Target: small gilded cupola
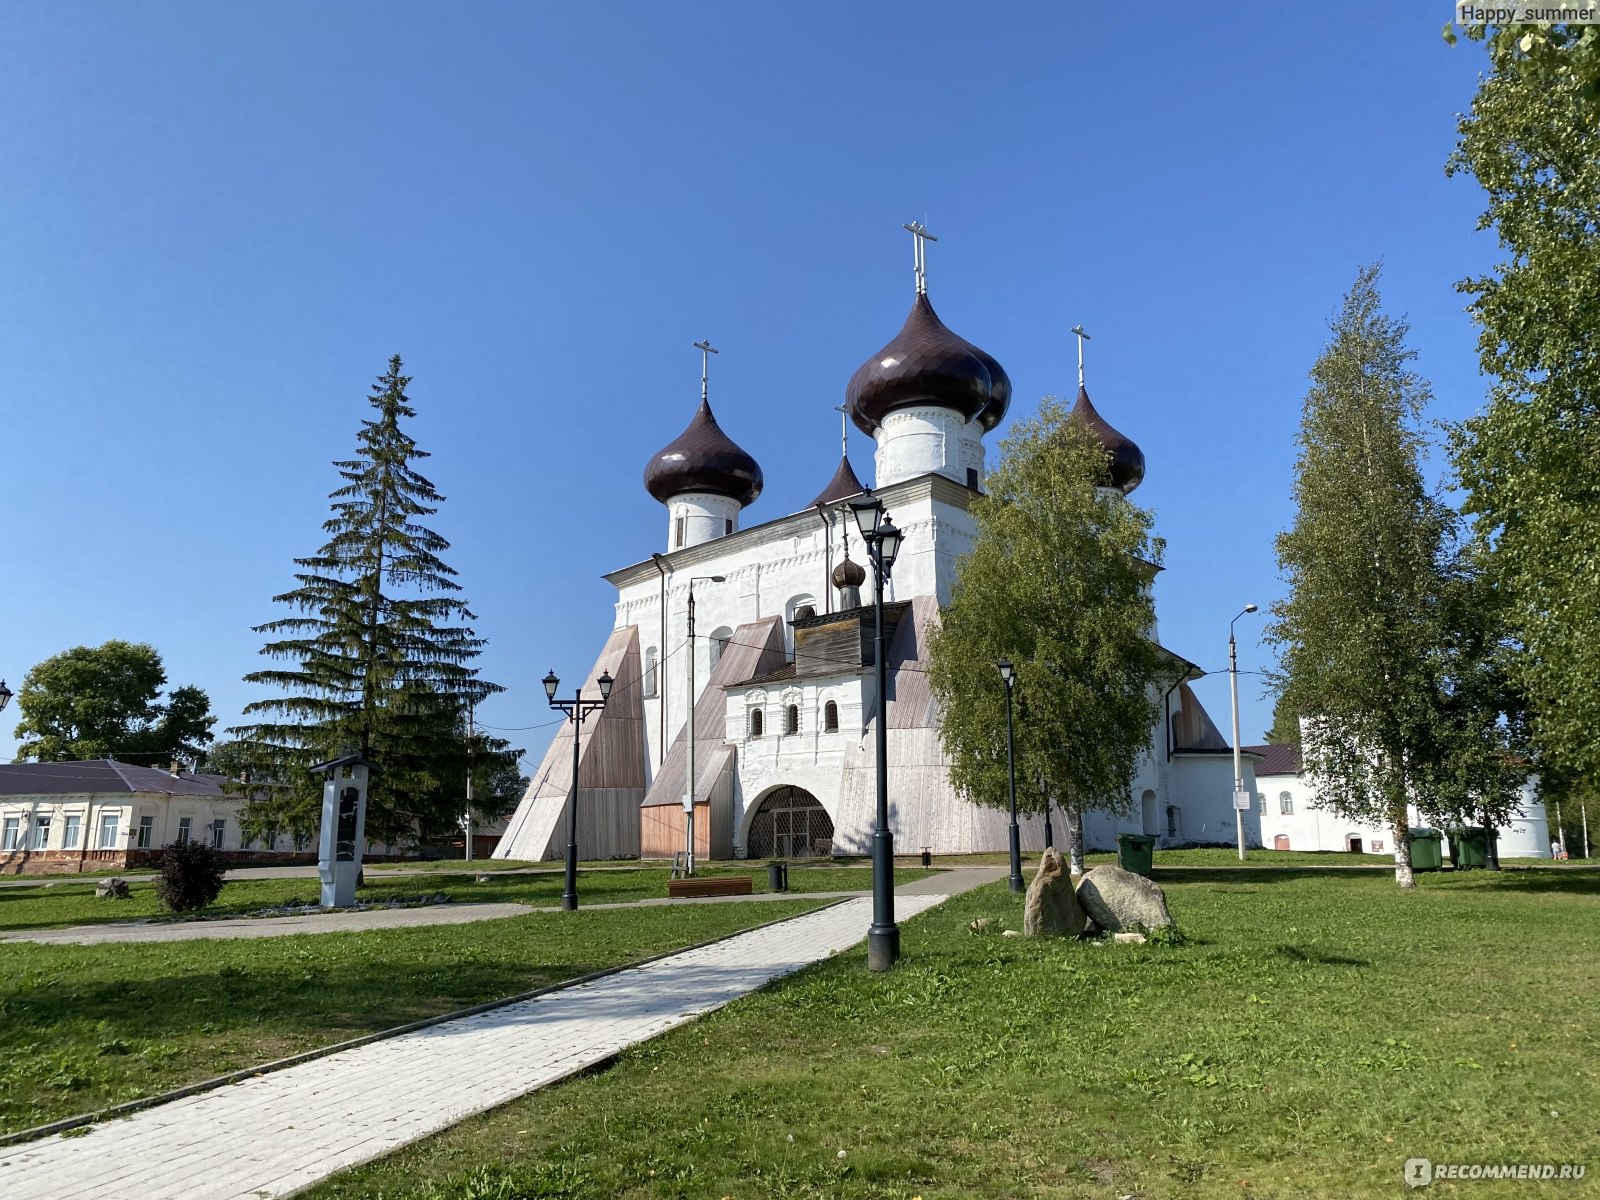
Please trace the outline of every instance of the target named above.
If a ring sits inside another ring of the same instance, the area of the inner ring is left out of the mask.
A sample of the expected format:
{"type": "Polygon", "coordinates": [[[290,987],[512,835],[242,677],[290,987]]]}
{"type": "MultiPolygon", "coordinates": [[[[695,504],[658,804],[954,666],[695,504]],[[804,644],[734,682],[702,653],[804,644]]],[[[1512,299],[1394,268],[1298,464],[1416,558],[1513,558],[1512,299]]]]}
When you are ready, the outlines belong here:
{"type": "Polygon", "coordinates": [[[651,459],[644,472],[644,487],[669,510],[669,550],[681,549],[736,532],[740,512],[760,495],[764,483],[760,465],[722,430],[709,404],[707,382],[708,355],[718,352],[706,342],[695,343],[702,352],[701,398],[699,407],[686,429],[651,459]]]}
{"type": "Polygon", "coordinates": [[[923,474],[939,473],[976,488],[982,473],[982,436],[1000,422],[1008,409],[1012,385],[997,360],[950,330],[939,318],[927,296],[925,246],[933,238],[921,224],[912,223],[905,226],[914,236],[916,291],[910,313],[897,335],[855,371],[846,388],[846,409],[854,424],[877,441],[876,486],[881,487],[923,474]]]}

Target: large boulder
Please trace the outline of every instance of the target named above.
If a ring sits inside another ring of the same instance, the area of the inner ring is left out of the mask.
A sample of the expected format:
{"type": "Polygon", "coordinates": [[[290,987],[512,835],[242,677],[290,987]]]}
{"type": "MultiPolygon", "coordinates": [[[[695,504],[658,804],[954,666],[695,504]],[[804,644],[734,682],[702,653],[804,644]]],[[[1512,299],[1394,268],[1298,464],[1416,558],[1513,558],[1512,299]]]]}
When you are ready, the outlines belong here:
{"type": "Polygon", "coordinates": [[[100,881],[97,885],[95,891],[95,896],[100,899],[131,899],[131,891],[127,881],[119,877],[111,877],[100,881]]]}
{"type": "Polygon", "coordinates": [[[1074,891],[1072,880],[1059,853],[1052,848],[1044,851],[1038,868],[1025,896],[1023,932],[1029,936],[1080,936],[1085,928],[1085,916],[1074,891]]]}
{"type": "Polygon", "coordinates": [[[1077,887],[1076,898],[1083,911],[1102,931],[1117,932],[1137,926],[1147,930],[1173,924],[1162,889],[1145,877],[1109,864],[1094,867],[1083,876],[1077,887]]]}

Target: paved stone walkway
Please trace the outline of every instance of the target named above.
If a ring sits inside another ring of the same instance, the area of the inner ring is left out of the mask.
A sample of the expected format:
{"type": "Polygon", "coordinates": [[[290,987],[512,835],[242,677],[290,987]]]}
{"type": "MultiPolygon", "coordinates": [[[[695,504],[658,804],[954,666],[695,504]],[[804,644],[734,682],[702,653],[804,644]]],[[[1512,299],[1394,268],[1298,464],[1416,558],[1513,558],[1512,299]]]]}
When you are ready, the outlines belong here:
{"type": "MultiPolygon", "coordinates": [[[[335,1172],[375,1158],[609,1058],[621,1050],[693,1020],[771,981],[861,942],[871,918],[871,901],[855,900],[529,1000],[360,1047],[90,1127],[81,1137],[53,1137],[0,1150],[0,1195],[9,1200],[220,1200],[287,1195],[335,1172]]],[[[896,918],[905,921],[948,898],[926,892],[898,896],[896,918]]]]}

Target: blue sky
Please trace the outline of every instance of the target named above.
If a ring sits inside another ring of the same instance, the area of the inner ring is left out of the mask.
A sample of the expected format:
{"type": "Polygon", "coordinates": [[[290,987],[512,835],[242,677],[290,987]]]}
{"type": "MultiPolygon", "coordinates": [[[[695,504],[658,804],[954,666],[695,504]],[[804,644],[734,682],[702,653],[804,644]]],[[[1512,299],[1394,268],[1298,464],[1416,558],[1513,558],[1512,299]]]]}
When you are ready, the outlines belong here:
{"type": "MultiPolygon", "coordinates": [[[[1448,4],[1326,3],[1270,20],[1258,5],[1167,6],[1147,20],[1117,21],[1113,5],[360,3],[14,3],[0,12],[0,673],[13,685],[43,656],[116,637],[156,644],[173,682],[203,685],[225,726],[260,692],[243,684],[297,557],[319,546],[336,459],[350,453],[370,383],[394,352],[406,358],[426,471],[449,500],[436,519],[487,638],[483,674],[509,688],[479,714],[536,757],[552,734],[539,676],[579,677],[613,622],[605,572],[662,548],[665,520],[639,479],[646,460],[684,427],[697,400],[700,337],[717,344],[712,396],[724,428],[763,463],[767,485],[746,525],[801,508],[833,473],[844,382],[901,325],[912,288],[907,219],[930,226],[930,293],[947,324],[1001,360],[1015,384],[1014,416],[1075,387],[1072,324],[1090,330],[1089,387],[1101,412],[1146,451],[1145,503],[1169,545],[1157,595],[1164,644],[1209,669],[1225,668],[1228,618],[1282,594],[1272,538],[1289,523],[1294,441],[1307,372],[1359,263],[1382,258],[1389,310],[1406,314],[1442,421],[1471,414],[1485,394],[1457,281],[1494,261],[1475,183],[1442,172],[1484,61],[1479,46],[1442,43],[1448,4]]],[[[1259,675],[1241,679],[1245,741],[1271,722],[1259,675]]],[[[1257,617],[1243,620],[1241,669],[1270,666],[1257,617]]],[[[1220,727],[1228,722],[1226,676],[1196,685],[1220,727]]],[[[14,708],[0,720],[0,756],[13,755],[14,708]]],[[[871,443],[852,430],[852,457],[866,476],[871,443]]]]}

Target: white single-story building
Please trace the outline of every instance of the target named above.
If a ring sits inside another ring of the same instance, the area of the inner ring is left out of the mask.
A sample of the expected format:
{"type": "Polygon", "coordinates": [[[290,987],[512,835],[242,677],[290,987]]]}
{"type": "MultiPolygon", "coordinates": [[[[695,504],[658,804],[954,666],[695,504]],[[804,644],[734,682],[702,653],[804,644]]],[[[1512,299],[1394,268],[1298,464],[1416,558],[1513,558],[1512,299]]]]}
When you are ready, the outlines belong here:
{"type": "MultiPolygon", "coordinates": [[[[1301,770],[1300,744],[1246,746],[1245,752],[1259,757],[1255,771],[1262,845],[1271,850],[1342,851],[1394,854],[1393,831],[1344,818],[1319,802],[1317,787],[1301,770]]],[[[1544,807],[1537,793],[1536,779],[1530,778],[1522,787],[1518,814],[1508,823],[1497,828],[1498,854],[1504,858],[1550,858],[1550,835],[1544,807]]],[[[1413,826],[1427,825],[1413,809],[1410,820],[1413,826]]]]}

